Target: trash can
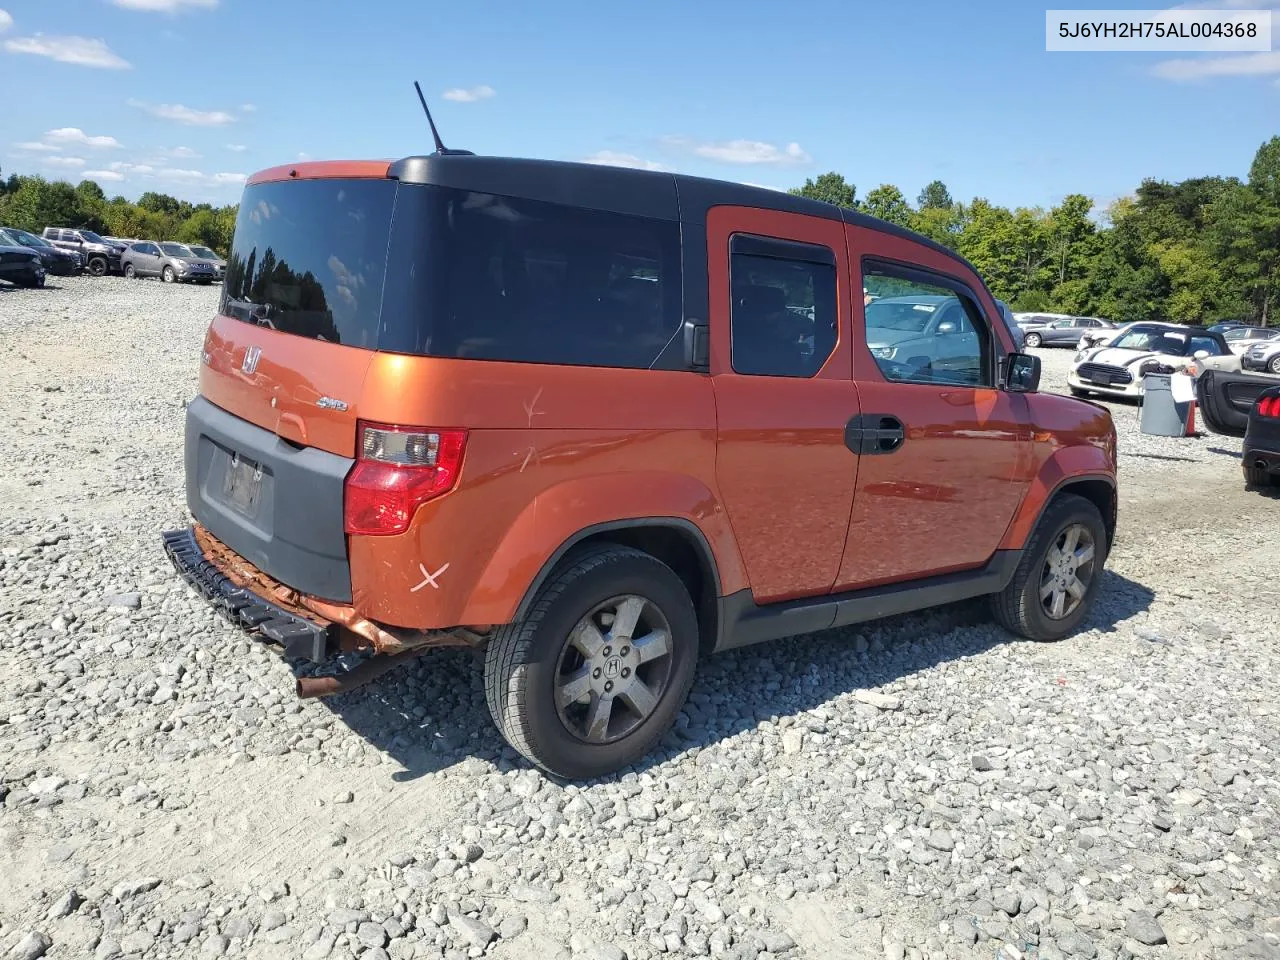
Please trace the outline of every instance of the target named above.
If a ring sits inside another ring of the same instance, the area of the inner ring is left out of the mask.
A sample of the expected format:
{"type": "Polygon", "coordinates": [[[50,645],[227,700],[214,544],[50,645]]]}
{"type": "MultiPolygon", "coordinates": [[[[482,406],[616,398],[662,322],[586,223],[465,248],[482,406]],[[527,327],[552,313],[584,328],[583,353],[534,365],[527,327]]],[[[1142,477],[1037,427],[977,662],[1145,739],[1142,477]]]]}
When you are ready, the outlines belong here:
{"type": "Polygon", "coordinates": [[[1192,378],[1185,375],[1147,373],[1143,379],[1143,399],[1141,411],[1141,433],[1150,435],[1176,437],[1187,437],[1193,428],[1194,388],[1192,378]]]}

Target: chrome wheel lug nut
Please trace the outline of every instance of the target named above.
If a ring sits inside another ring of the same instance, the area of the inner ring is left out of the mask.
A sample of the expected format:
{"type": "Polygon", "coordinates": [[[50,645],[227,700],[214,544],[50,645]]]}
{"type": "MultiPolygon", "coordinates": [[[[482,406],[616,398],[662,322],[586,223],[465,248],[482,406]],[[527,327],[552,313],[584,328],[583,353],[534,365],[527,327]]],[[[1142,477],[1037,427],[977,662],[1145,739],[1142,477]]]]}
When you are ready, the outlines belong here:
{"type": "Polygon", "coordinates": [[[593,671],[593,678],[599,678],[602,673],[601,669],[597,667],[593,671]]]}
{"type": "Polygon", "coordinates": [[[611,692],[613,688],[613,684],[612,681],[607,681],[604,686],[606,692],[611,692]]]}

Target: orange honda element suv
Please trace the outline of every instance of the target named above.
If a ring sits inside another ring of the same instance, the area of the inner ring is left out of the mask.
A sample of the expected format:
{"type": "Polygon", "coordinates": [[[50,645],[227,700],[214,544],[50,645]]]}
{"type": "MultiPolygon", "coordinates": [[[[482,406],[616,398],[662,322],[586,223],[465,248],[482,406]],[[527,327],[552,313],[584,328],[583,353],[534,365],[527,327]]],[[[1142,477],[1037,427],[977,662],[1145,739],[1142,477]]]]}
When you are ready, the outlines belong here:
{"type": "Polygon", "coordinates": [[[964,259],[916,234],[849,210],[768,190],[684,176],[589,165],[442,153],[390,162],[314,162],[269,169],[249,179],[240,207],[219,313],[206,331],[197,398],[187,407],[185,465],[192,527],[164,535],[178,571],[237,622],[298,659],[321,663],[297,683],[304,697],[345,691],[434,646],[482,647],[488,706],[503,737],[534,764],[563,777],[592,778],[640,760],[675,720],[702,654],[988,594],[1001,624],[1024,637],[1052,641],[1073,632],[1088,615],[1116,527],[1116,437],[1108,412],[1086,401],[1038,392],[1039,363],[1015,349],[986,285],[964,259]]]}

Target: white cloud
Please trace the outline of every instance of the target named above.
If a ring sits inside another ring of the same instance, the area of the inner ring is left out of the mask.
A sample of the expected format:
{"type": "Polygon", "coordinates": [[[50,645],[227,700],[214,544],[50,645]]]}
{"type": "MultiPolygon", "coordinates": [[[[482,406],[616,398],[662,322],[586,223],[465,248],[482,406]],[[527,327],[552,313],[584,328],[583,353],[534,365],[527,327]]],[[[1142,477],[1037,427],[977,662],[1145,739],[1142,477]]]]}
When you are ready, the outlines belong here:
{"type": "Polygon", "coordinates": [[[145,111],[157,117],[190,126],[221,126],[235,122],[235,117],[226,111],[201,111],[179,104],[152,104],[130,98],[129,105],[145,111]]]}
{"type": "Polygon", "coordinates": [[[38,33],[32,36],[15,38],[5,42],[5,48],[12,53],[23,53],[47,57],[59,62],[104,69],[130,69],[131,65],[109,49],[103,40],[72,36],[47,36],[38,33]]]}
{"type": "Polygon", "coordinates": [[[746,165],[789,165],[810,163],[813,159],[795,141],[782,147],[767,142],[739,139],[723,142],[697,142],[681,136],[663,137],[663,142],[670,146],[689,151],[700,157],[722,163],[746,165]]]}
{"type": "Polygon", "coordinates": [[[305,152],[299,152],[297,155],[297,161],[308,161],[312,159],[312,157],[309,153],[305,152]]]}
{"type": "Polygon", "coordinates": [[[109,0],[116,6],[129,9],[152,12],[177,13],[187,9],[212,9],[217,7],[219,0],[109,0]]]}
{"type": "Polygon", "coordinates": [[[631,154],[609,150],[600,150],[585,158],[585,162],[593,164],[613,166],[654,171],[662,171],[668,169],[662,164],[654,161],[650,161],[631,154]]]}
{"type": "Polygon", "coordinates": [[[247,175],[240,173],[231,173],[226,172],[213,174],[211,180],[215,185],[244,184],[247,179],[247,175]]]}
{"type": "Polygon", "coordinates": [[[83,158],[67,156],[49,156],[42,158],[41,162],[53,166],[73,168],[86,166],[86,162],[83,158]]]}
{"type": "Polygon", "coordinates": [[[0,32],[6,31],[13,25],[13,17],[5,10],[0,8],[0,32]]]}
{"type": "Polygon", "coordinates": [[[102,135],[96,136],[87,135],[82,129],[71,127],[53,129],[45,133],[42,139],[47,143],[66,145],[74,144],[95,149],[116,149],[122,146],[114,137],[102,135]]]}
{"type": "Polygon", "coordinates": [[[1160,62],[1152,68],[1152,73],[1159,78],[1174,81],[1190,81],[1219,76],[1254,76],[1280,74],[1280,51],[1189,59],[1173,59],[1160,62]]]}
{"type": "Polygon", "coordinates": [[[55,146],[40,142],[20,142],[15,145],[16,149],[29,152],[56,152],[60,149],[55,146]]]}
{"type": "Polygon", "coordinates": [[[256,112],[258,108],[255,104],[249,103],[243,103],[240,108],[242,112],[249,113],[256,112]]]}
{"type": "Polygon", "coordinates": [[[480,85],[470,88],[452,88],[443,92],[442,97],[446,100],[463,103],[473,102],[494,97],[497,92],[489,85],[480,85]]]}
{"type": "Polygon", "coordinates": [[[237,153],[246,151],[247,147],[242,144],[225,144],[226,149],[237,153]]]}
{"type": "Polygon", "coordinates": [[[87,170],[82,173],[82,179],[101,181],[114,182],[124,181],[125,176],[118,172],[110,170],[87,170]]]}
{"type": "Polygon", "coordinates": [[[114,171],[128,173],[134,173],[142,175],[150,174],[154,172],[154,167],[148,164],[137,164],[128,162],[118,161],[110,164],[110,169],[114,171]]]}
{"type": "Polygon", "coordinates": [[[199,158],[201,155],[191,148],[184,146],[167,149],[163,149],[159,151],[161,155],[176,158],[199,158]]]}

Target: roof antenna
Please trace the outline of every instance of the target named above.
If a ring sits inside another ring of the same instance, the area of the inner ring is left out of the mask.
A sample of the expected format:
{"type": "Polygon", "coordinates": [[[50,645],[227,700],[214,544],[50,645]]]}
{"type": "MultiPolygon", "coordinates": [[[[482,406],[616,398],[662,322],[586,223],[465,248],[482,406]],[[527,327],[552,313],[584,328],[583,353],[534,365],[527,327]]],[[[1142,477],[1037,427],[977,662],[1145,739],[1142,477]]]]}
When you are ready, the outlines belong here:
{"type": "Polygon", "coordinates": [[[414,86],[430,127],[436,148],[435,153],[439,155],[462,155],[473,156],[472,151],[462,150],[455,150],[446,148],[442,141],[432,117],[419,83],[415,79],[414,86]]]}

